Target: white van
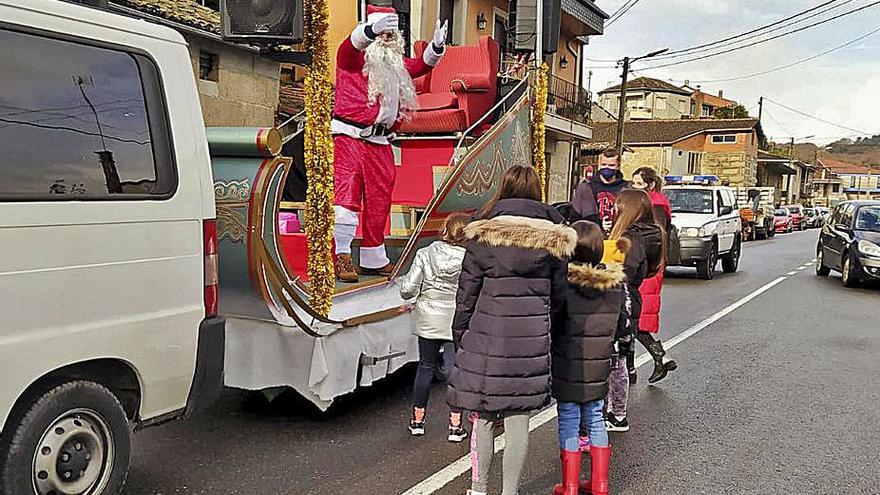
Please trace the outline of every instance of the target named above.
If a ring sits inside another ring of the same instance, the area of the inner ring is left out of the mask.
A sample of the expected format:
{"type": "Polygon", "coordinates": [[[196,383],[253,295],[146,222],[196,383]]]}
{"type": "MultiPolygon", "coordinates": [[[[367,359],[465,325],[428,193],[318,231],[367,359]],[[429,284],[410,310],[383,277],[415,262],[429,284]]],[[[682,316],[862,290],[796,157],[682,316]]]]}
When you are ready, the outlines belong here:
{"type": "Polygon", "coordinates": [[[719,185],[720,181],[717,176],[667,176],[664,191],[670,202],[673,224],[678,230],[680,242],[680,263],[684,266],[695,266],[699,277],[703,279],[710,280],[714,278],[717,264],[720,258],[724,273],[732,273],[737,271],[742,249],[742,222],[737,203],[736,192],[733,188],[719,185]]]}
{"type": "Polygon", "coordinates": [[[183,38],[173,30],[89,8],[53,0],[0,0],[0,263],[0,492],[4,495],[118,494],[128,471],[131,430],[186,414],[217,393],[222,379],[224,320],[217,316],[216,233],[212,177],[205,134],[190,58],[183,38]]]}

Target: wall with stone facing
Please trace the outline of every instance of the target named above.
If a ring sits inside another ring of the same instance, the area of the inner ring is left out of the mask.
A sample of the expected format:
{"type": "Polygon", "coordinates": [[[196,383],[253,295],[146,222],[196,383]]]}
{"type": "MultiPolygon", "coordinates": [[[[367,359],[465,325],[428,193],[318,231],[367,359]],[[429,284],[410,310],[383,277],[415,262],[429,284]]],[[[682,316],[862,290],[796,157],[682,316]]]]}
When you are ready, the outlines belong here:
{"type": "Polygon", "coordinates": [[[643,166],[655,168],[660,174],[665,174],[667,169],[664,150],[662,147],[631,147],[633,151],[624,153],[621,169],[626,179],[631,180],[634,171],[643,166]]]}
{"type": "Polygon", "coordinates": [[[704,175],[717,175],[722,181],[726,180],[729,181],[731,186],[742,186],[751,187],[756,185],[757,179],[757,158],[747,153],[705,153],[703,159],[700,173],[704,175]]]}
{"type": "Polygon", "coordinates": [[[279,88],[280,68],[279,64],[268,60],[251,51],[196,36],[186,35],[203,113],[206,126],[231,126],[238,127],[271,126],[275,124],[275,117],[279,99],[279,88]],[[216,81],[199,79],[199,64],[200,54],[202,50],[217,55],[218,68],[216,81]]]}

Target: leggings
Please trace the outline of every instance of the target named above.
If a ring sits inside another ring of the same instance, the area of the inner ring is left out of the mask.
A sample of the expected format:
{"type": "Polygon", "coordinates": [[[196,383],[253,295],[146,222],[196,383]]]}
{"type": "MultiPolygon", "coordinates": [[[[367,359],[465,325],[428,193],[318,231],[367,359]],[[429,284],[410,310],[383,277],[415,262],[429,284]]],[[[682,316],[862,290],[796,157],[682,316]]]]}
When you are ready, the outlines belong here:
{"type": "Polygon", "coordinates": [[[529,442],[529,412],[517,412],[497,415],[493,414],[477,413],[472,413],[473,429],[471,440],[472,483],[471,491],[482,493],[488,493],[488,486],[494,451],[494,421],[498,416],[503,417],[504,424],[505,446],[503,458],[503,488],[502,495],[518,495],[520,482],[527,455],[529,442]]]}
{"type": "MultiPolygon", "coordinates": [[[[418,408],[426,408],[429,398],[432,384],[436,370],[440,365],[443,372],[447,377],[452,368],[454,357],[454,350],[452,342],[418,337],[419,351],[419,362],[413,388],[413,398],[414,406],[418,408]]],[[[452,412],[460,412],[460,410],[452,409],[452,412]]]]}
{"type": "Polygon", "coordinates": [[[616,355],[612,355],[612,367],[609,379],[609,385],[608,394],[606,398],[606,404],[613,415],[619,419],[625,418],[627,413],[627,407],[629,387],[629,377],[624,356],[616,355]]]}

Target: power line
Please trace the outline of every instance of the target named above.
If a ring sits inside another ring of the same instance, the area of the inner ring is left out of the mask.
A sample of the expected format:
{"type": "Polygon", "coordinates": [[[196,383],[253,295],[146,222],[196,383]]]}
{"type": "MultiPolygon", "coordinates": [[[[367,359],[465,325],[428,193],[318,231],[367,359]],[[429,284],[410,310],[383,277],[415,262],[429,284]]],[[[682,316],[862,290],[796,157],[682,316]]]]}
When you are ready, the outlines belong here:
{"type": "MultiPolygon", "coordinates": [[[[814,55],[807,57],[791,63],[766,70],[754,73],[738,76],[725,78],[704,80],[691,80],[692,83],[709,83],[726,82],[751,78],[768,74],[799,65],[816,59],[833,52],[842,49],[865,39],[879,32],[880,32],[880,27],[863,35],[848,41],[842,44],[814,55]]],[[[675,81],[680,82],[680,80],[675,81]]]]}
{"type": "Polygon", "coordinates": [[[615,11],[609,17],[609,19],[612,19],[622,12],[632,0],[625,0],[623,4],[615,11]]]}
{"type": "Polygon", "coordinates": [[[641,68],[644,70],[650,70],[684,64],[717,56],[747,48],[771,41],[815,27],[875,6],[880,5],[880,0],[869,4],[817,22],[761,40],[745,45],[685,60],[641,68]]]}
{"type": "Polygon", "coordinates": [[[823,119],[819,118],[776,101],[771,98],[764,96],[764,100],[768,101],[785,109],[800,115],[832,126],[851,131],[858,134],[867,136],[871,136],[874,134],[855,129],[823,119]]]}
{"type": "Polygon", "coordinates": [[[819,12],[803,19],[799,19],[794,22],[781,26],[779,28],[765,32],[760,32],[798,18],[804,15],[834,3],[839,0],[830,0],[806,10],[802,11],[766,25],[735,35],[719,40],[683,49],[672,51],[665,54],[657,58],[672,58],[685,56],[689,54],[701,53],[722,47],[715,47],[715,45],[730,45],[753,39],[778,30],[791,25],[799,23],[850,3],[855,0],[847,0],[842,4],[833,6],[829,9],[819,12]],[[739,38],[749,37],[744,40],[739,40],[739,38]],[[707,50],[700,50],[708,48],[707,50]]]}
{"type": "MultiPolygon", "coordinates": [[[[702,53],[727,46],[734,45],[778,30],[804,21],[843,6],[855,0],[846,0],[841,4],[835,6],[807,17],[755,36],[729,43],[728,42],[751,35],[794,19],[838,1],[839,0],[830,0],[806,10],[797,13],[763,26],[719,40],[687,48],[671,51],[655,58],[655,60],[679,58],[698,53],[702,53]],[[704,50],[698,49],[715,46],[716,45],[724,45],[713,48],[704,50]]],[[[587,59],[591,61],[604,63],[615,62],[617,60],[605,59],[587,59]]],[[[623,6],[611,17],[612,19],[629,2],[625,2],[623,6]]],[[[606,26],[611,24],[614,20],[607,22],[606,26]]]]}
{"type": "Polygon", "coordinates": [[[773,115],[768,112],[766,108],[763,111],[763,115],[769,117],[771,121],[781,128],[784,131],[789,135],[794,135],[783,125],[782,125],[780,121],[776,119],[773,115]]]}
{"type": "Polygon", "coordinates": [[[631,9],[637,4],[638,4],[640,0],[635,0],[627,7],[615,17],[612,17],[605,25],[606,28],[609,27],[622,17],[631,9]]]}
{"type": "Polygon", "coordinates": [[[0,118],[0,122],[27,126],[45,129],[69,131],[86,135],[105,138],[106,139],[126,143],[131,143],[141,145],[146,145],[150,143],[150,141],[141,141],[130,139],[121,138],[100,133],[86,131],[82,129],[64,126],[54,126],[25,121],[19,121],[11,119],[0,118]]]}

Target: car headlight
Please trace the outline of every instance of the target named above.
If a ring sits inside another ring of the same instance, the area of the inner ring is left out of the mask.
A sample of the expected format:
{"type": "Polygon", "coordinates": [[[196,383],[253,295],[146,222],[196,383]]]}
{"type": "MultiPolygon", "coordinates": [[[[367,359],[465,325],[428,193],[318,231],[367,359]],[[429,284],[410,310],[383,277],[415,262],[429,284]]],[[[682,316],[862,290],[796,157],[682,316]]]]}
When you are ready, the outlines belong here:
{"type": "Polygon", "coordinates": [[[863,254],[869,256],[876,257],[880,257],[880,246],[872,242],[865,240],[860,240],[858,243],[858,251],[863,254]]]}
{"type": "Polygon", "coordinates": [[[709,237],[715,234],[716,230],[716,226],[717,225],[714,224],[706,226],[700,228],[699,231],[699,236],[702,237],[709,237]]]}
{"type": "Polygon", "coordinates": [[[683,228],[680,232],[681,236],[686,237],[698,237],[702,234],[700,233],[701,229],[693,227],[689,227],[687,228],[683,228]]]}

